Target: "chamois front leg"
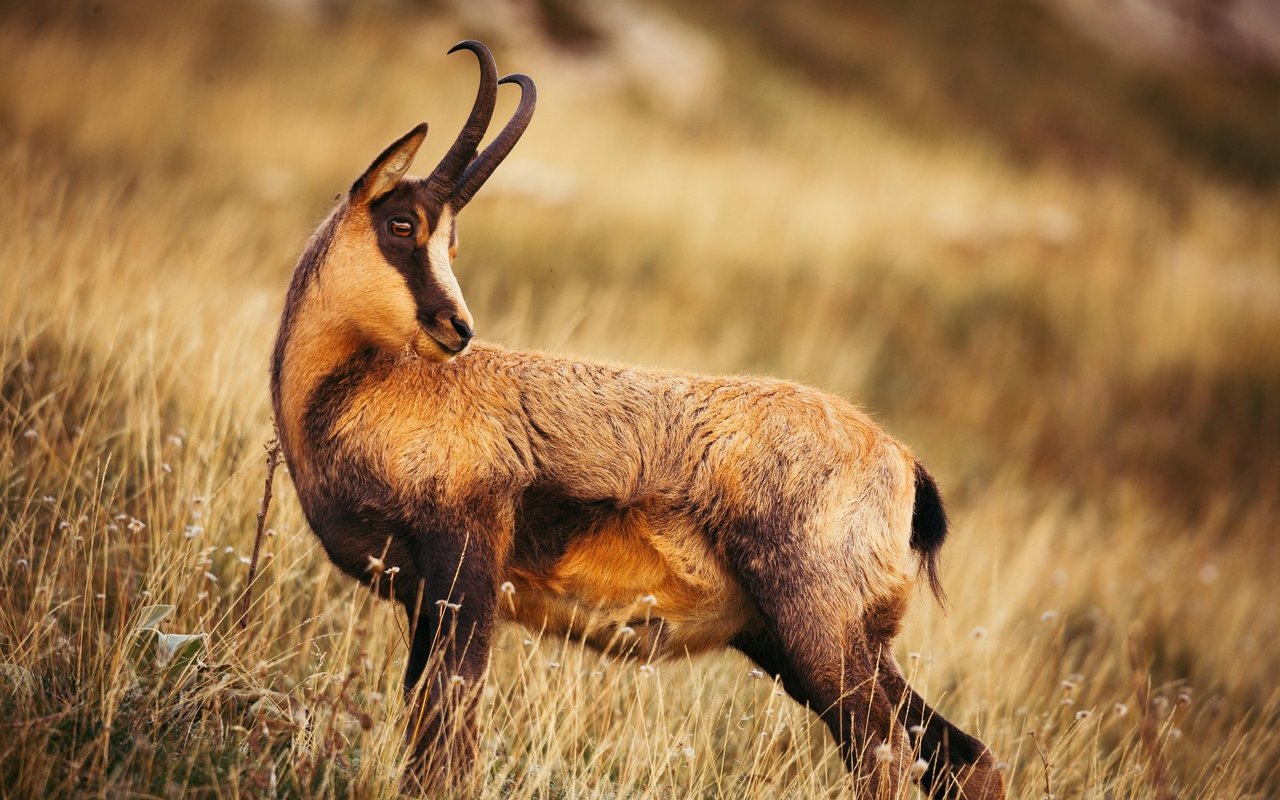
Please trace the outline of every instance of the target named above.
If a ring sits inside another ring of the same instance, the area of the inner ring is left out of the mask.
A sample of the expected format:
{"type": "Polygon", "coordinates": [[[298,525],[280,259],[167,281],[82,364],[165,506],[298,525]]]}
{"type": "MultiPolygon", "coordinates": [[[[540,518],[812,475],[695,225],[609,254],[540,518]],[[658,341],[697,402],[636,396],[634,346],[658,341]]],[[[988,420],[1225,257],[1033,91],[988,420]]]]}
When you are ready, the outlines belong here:
{"type": "Polygon", "coordinates": [[[428,790],[463,789],[472,776],[477,752],[476,707],[487,667],[495,614],[497,566],[485,531],[464,525],[445,533],[426,526],[420,528],[414,548],[415,564],[420,581],[412,599],[404,597],[410,632],[410,648],[404,683],[410,711],[408,733],[414,775],[428,790]]]}

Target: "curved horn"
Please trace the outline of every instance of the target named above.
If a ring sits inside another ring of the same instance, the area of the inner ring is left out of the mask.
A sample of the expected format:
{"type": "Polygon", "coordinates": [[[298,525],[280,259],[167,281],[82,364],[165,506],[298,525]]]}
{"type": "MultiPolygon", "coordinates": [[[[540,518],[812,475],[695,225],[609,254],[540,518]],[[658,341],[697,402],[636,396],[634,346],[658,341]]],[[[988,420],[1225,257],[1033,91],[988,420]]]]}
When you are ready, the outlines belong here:
{"type": "Polygon", "coordinates": [[[497,84],[513,83],[518,84],[521,90],[521,100],[511,118],[490,145],[467,166],[448,201],[455,213],[465,206],[498,166],[512,150],[529,124],[535,108],[537,96],[536,86],[531,78],[524,74],[516,73],[502,78],[497,84]]]}
{"type": "Polygon", "coordinates": [[[464,40],[453,46],[447,53],[451,54],[463,49],[473,52],[478,59],[481,75],[476,99],[468,119],[455,141],[427,180],[428,191],[442,202],[449,197],[467,165],[475,156],[476,150],[486,131],[493,115],[497,92],[497,72],[496,63],[491,53],[485,45],[475,40],[464,40]]]}

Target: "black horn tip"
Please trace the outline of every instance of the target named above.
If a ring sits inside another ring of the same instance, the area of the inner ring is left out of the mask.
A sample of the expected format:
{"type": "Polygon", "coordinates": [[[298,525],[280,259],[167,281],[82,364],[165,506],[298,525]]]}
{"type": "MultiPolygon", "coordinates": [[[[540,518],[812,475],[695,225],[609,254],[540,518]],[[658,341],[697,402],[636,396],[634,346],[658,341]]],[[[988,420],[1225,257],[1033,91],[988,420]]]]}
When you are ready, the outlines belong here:
{"type": "Polygon", "coordinates": [[[503,77],[496,82],[499,84],[507,84],[512,83],[519,84],[522,89],[536,89],[535,85],[533,81],[529,76],[522,73],[514,73],[503,77]]]}
{"type": "Polygon", "coordinates": [[[469,50],[475,53],[479,56],[492,56],[487,46],[477,40],[471,39],[467,39],[457,43],[447,51],[447,54],[452,54],[460,50],[469,50]]]}

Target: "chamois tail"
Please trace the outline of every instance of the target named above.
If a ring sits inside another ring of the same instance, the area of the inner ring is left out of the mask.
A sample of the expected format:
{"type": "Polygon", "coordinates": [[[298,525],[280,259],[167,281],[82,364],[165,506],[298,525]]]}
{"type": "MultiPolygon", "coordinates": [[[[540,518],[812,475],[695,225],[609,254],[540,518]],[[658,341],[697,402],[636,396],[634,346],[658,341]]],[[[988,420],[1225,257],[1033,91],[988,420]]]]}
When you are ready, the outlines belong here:
{"type": "Polygon", "coordinates": [[[919,557],[930,589],[940,606],[946,608],[947,602],[938,571],[939,554],[948,532],[948,521],[944,505],[935,481],[922,464],[917,462],[914,467],[915,477],[915,494],[910,541],[910,545],[919,557]]]}

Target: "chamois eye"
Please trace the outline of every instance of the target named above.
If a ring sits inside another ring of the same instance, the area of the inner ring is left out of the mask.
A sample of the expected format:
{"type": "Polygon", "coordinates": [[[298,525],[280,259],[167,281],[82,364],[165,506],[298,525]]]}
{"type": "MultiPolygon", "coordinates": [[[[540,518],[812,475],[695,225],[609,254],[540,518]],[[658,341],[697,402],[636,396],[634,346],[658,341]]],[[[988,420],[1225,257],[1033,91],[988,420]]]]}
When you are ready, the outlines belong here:
{"type": "Polygon", "coordinates": [[[407,237],[413,235],[413,226],[411,222],[401,219],[393,219],[388,224],[388,230],[394,235],[400,237],[407,237]]]}

